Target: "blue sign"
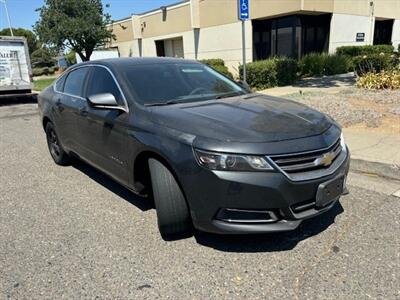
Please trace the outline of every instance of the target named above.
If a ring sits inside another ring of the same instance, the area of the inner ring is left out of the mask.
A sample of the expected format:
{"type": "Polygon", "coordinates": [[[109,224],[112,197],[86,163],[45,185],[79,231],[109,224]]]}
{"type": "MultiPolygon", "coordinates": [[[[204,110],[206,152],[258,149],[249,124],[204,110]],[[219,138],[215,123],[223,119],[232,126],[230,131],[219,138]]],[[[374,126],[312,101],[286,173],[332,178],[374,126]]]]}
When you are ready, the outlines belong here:
{"type": "Polygon", "coordinates": [[[238,0],[239,20],[247,20],[250,18],[249,7],[249,0],[238,0]]]}

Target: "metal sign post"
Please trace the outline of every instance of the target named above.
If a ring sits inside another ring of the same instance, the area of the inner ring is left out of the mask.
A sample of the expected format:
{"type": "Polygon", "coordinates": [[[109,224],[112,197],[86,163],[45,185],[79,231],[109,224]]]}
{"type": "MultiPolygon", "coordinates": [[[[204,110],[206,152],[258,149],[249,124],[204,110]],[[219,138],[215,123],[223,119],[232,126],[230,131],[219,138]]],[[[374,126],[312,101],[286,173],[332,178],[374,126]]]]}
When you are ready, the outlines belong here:
{"type": "Polygon", "coordinates": [[[243,80],[246,84],[247,83],[246,58],[246,50],[245,21],[249,19],[250,18],[249,9],[249,0],[238,0],[238,16],[242,23],[242,43],[243,63],[243,80]]]}

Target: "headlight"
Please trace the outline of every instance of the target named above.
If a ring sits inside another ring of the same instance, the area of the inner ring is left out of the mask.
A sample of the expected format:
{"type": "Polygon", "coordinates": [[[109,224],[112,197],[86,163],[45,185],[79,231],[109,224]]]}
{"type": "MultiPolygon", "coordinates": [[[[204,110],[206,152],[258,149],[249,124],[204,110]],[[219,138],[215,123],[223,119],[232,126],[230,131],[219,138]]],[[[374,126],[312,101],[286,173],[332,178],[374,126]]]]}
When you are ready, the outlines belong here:
{"type": "Polygon", "coordinates": [[[341,133],[340,142],[342,149],[342,151],[347,151],[347,147],[346,146],[344,137],[343,133],[341,133]]]}
{"type": "Polygon", "coordinates": [[[194,152],[197,160],[200,165],[206,168],[213,170],[238,171],[264,171],[273,170],[273,169],[263,156],[259,156],[237,155],[233,154],[229,154],[217,153],[200,150],[195,149],[194,152]]]}

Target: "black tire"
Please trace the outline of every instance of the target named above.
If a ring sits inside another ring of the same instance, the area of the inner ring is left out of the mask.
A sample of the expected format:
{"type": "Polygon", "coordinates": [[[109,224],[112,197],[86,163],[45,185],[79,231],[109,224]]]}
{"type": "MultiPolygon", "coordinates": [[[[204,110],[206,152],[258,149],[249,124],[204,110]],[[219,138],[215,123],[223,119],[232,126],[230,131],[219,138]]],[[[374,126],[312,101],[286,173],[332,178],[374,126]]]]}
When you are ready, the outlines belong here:
{"type": "Polygon", "coordinates": [[[168,239],[173,237],[190,233],[192,228],[192,224],[188,207],[183,194],[179,186],[174,177],[171,173],[162,163],[155,159],[149,159],[149,166],[151,178],[153,194],[155,204],[157,213],[159,231],[163,237],[168,239]]]}
{"type": "Polygon", "coordinates": [[[71,160],[69,156],[64,150],[61,145],[53,124],[50,122],[48,122],[45,129],[48,147],[51,155],[55,163],[62,166],[65,166],[70,164],[71,160]]]}

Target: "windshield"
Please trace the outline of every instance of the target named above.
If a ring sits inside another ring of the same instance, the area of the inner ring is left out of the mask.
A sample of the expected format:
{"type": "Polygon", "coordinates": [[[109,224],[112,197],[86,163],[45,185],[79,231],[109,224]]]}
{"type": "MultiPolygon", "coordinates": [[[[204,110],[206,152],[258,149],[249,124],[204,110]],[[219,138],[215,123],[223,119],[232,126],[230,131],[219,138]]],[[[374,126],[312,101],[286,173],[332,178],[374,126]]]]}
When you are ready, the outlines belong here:
{"type": "Polygon", "coordinates": [[[207,66],[200,64],[180,63],[136,65],[125,72],[126,77],[131,89],[134,93],[138,102],[144,105],[164,105],[182,102],[186,102],[216,99],[248,93],[242,87],[207,66]]]}

